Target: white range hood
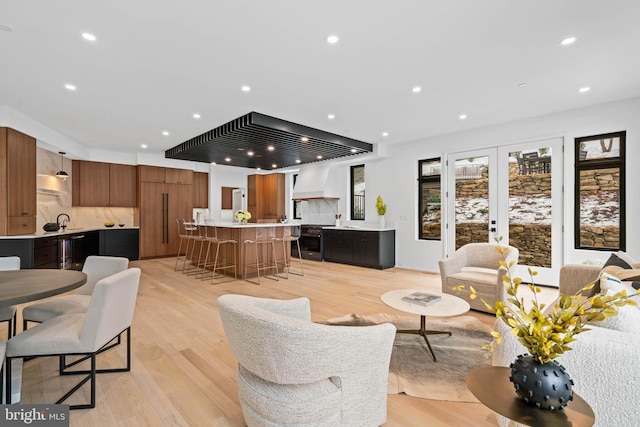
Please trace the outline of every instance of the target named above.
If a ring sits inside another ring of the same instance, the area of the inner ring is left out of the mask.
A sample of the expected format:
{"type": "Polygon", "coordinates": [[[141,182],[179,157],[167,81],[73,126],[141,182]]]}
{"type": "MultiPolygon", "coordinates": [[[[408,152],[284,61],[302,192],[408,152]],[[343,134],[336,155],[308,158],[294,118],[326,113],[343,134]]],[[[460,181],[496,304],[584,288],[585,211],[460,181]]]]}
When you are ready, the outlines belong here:
{"type": "Polygon", "coordinates": [[[339,197],[327,190],[327,183],[330,170],[330,165],[319,166],[307,167],[300,170],[293,190],[292,199],[295,200],[304,200],[331,199],[338,200],[339,197]]]}

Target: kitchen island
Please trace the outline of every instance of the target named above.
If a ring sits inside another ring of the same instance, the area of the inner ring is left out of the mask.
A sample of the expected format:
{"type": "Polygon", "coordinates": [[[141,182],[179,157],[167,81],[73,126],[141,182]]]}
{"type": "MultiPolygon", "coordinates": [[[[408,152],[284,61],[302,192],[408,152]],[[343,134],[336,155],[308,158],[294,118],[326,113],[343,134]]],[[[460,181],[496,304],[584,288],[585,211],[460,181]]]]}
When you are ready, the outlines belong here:
{"type": "MultiPolygon", "coordinates": [[[[256,259],[255,250],[251,250],[245,251],[244,240],[255,240],[257,235],[258,230],[265,231],[270,228],[271,237],[282,238],[286,230],[299,225],[295,223],[250,223],[242,225],[238,223],[224,222],[222,223],[216,223],[217,235],[218,239],[231,239],[237,242],[235,250],[238,278],[244,279],[244,272],[246,263],[255,263],[256,259]]],[[[281,242],[276,242],[276,261],[283,261],[285,253],[283,251],[281,242]]],[[[224,245],[226,253],[219,255],[222,257],[226,256],[229,261],[233,259],[233,245],[224,245]]],[[[267,245],[259,245],[263,252],[259,255],[265,259],[271,260],[272,256],[268,250],[267,245]]],[[[285,248],[287,256],[290,256],[291,248],[287,241],[285,248]]],[[[233,275],[233,271],[225,270],[226,275],[233,275]]],[[[255,275],[255,272],[249,271],[249,276],[255,275]]]]}

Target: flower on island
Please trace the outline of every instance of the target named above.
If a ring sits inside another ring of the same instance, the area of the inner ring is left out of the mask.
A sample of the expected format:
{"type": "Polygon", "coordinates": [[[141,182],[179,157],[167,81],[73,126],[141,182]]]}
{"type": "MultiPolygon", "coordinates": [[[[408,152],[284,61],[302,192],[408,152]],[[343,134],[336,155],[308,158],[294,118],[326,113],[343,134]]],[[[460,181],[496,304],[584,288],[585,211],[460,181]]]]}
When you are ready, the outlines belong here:
{"type": "Polygon", "coordinates": [[[236,220],[240,222],[242,224],[246,224],[249,219],[251,219],[251,215],[250,212],[240,210],[236,212],[234,216],[236,220]]]}
{"type": "Polygon", "coordinates": [[[383,200],[380,195],[378,195],[376,201],[376,209],[379,216],[381,216],[385,215],[387,207],[387,206],[383,201],[383,200]]]}
{"type": "MultiPolygon", "coordinates": [[[[618,314],[616,307],[639,304],[631,297],[640,296],[640,292],[629,295],[624,290],[616,293],[601,292],[589,297],[582,296],[582,292],[593,288],[595,283],[588,284],[573,295],[562,294],[552,306],[545,311],[545,304],[538,304],[537,294],[541,292],[540,287],[535,286],[533,278],[537,273],[528,268],[532,283],[527,285],[533,296],[532,305],[528,310],[525,306],[524,298],[517,298],[518,289],[523,279],[512,276],[511,269],[516,262],[506,263],[505,258],[507,248],[500,245],[501,237],[495,240],[498,244],[497,250],[504,256],[499,264],[507,269],[507,274],[502,277],[506,292],[509,296],[507,302],[499,301],[492,306],[482,301],[489,310],[511,327],[513,336],[517,336],[519,341],[538,362],[547,363],[571,349],[570,343],[576,340],[575,335],[590,330],[585,326],[590,322],[597,322],[618,314]]],[[[491,352],[493,343],[500,345],[503,337],[496,331],[492,331],[493,341],[483,347],[491,352]]],[[[471,300],[477,298],[477,293],[473,287],[469,287],[471,300]]],[[[454,287],[458,292],[465,288],[464,284],[454,287]]]]}

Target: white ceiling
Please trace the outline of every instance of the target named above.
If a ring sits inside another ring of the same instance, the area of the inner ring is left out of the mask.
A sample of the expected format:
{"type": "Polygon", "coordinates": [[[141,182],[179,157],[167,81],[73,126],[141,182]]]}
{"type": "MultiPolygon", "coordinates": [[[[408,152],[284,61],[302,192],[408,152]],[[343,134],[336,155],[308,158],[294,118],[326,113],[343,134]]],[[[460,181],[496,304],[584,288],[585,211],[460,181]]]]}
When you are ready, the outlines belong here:
{"type": "Polygon", "coordinates": [[[158,153],[249,112],[254,111],[376,144],[402,142],[560,111],[640,96],[640,0],[562,0],[487,0],[483,1],[425,0],[382,1],[378,0],[232,0],[189,0],[181,2],[164,0],[106,1],[58,0],[0,1],[0,104],[13,108],[87,147],[137,153],[145,143],[149,152],[158,153]],[[572,46],[560,46],[560,41],[570,35],[578,38],[572,46]],[[333,33],[340,37],[339,44],[329,45],[325,38],[333,33]],[[81,38],[83,31],[97,35],[96,43],[81,38]],[[74,93],[63,88],[68,82],[78,87],[74,93]],[[252,87],[248,94],[240,90],[242,84],[252,87]],[[419,94],[411,93],[416,84],[423,88],[419,94]],[[584,85],[592,89],[586,93],[577,92],[584,85]],[[199,120],[192,119],[192,113],[202,114],[199,120]]]}

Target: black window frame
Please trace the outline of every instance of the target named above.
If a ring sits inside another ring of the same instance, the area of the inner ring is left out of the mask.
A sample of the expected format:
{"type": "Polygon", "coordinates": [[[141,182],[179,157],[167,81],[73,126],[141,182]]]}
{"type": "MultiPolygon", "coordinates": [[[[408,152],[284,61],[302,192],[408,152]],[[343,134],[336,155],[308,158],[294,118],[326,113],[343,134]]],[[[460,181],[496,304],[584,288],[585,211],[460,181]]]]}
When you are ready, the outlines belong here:
{"type": "Polygon", "coordinates": [[[604,134],[594,135],[585,137],[575,138],[575,169],[574,204],[574,243],[575,249],[582,249],[606,251],[626,251],[626,177],[626,131],[620,131],[604,134]],[[589,170],[610,169],[614,169],[619,168],[619,217],[620,221],[619,232],[619,247],[605,246],[591,246],[583,245],[581,241],[580,202],[581,172],[589,170]],[[582,158],[581,152],[582,150],[581,143],[601,139],[611,139],[619,137],[620,145],[619,149],[620,155],[617,157],[588,159],[589,158],[582,158]]]}
{"type": "MultiPolygon", "coordinates": [[[[297,200],[293,199],[292,201],[293,205],[293,219],[302,219],[301,208],[302,200],[297,200]]],[[[293,188],[295,188],[295,185],[297,181],[298,175],[298,174],[293,174],[293,188]]]]}
{"type": "Polygon", "coordinates": [[[441,189],[442,181],[442,160],[439,156],[434,158],[424,159],[418,161],[418,201],[417,205],[418,235],[419,240],[442,241],[442,225],[441,228],[440,235],[436,237],[425,236],[423,228],[423,218],[424,214],[423,203],[424,194],[423,193],[423,184],[430,184],[437,183],[440,190],[440,197],[441,213],[442,211],[442,204],[443,202],[441,189]],[[423,164],[440,163],[441,166],[440,175],[433,175],[423,176],[423,164]]]}
{"type": "Polygon", "coordinates": [[[363,176],[365,176],[365,165],[363,164],[351,166],[350,171],[350,192],[351,197],[350,218],[352,220],[365,220],[365,205],[366,197],[365,199],[366,191],[366,178],[365,181],[365,195],[360,196],[355,194],[355,172],[357,168],[362,168],[363,172],[363,176]],[[357,210],[357,206],[361,206],[361,217],[357,210]],[[359,199],[361,196],[361,200],[359,199]]]}

